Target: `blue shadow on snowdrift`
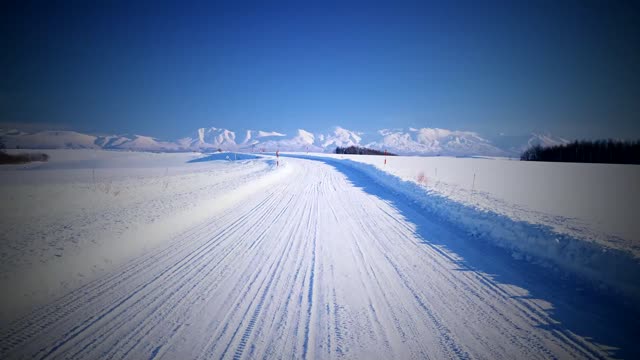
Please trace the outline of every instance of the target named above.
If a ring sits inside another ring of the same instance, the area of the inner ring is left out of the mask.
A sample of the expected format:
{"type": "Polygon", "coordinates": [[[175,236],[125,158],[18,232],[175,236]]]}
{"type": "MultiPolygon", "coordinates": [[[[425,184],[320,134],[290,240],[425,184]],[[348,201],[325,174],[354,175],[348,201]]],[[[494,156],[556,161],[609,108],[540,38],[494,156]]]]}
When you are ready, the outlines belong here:
{"type": "Polygon", "coordinates": [[[222,153],[216,153],[200,158],[194,159],[187,162],[189,163],[193,163],[213,161],[231,161],[250,160],[259,159],[259,156],[243,153],[220,152],[222,153]]]}
{"type": "MultiPolygon", "coordinates": [[[[514,285],[527,291],[526,299],[541,299],[553,305],[549,310],[537,309],[545,313],[556,323],[537,325],[553,332],[560,339],[573,339],[575,334],[607,347],[610,356],[626,358],[640,358],[640,346],[636,345],[640,334],[638,326],[640,319],[637,298],[640,265],[625,253],[601,249],[586,241],[555,233],[548,227],[513,220],[505,216],[476,209],[427,192],[417,184],[404,181],[393,175],[385,173],[371,165],[345,160],[299,155],[283,154],[282,156],[323,162],[342,172],[354,186],[391,204],[410,222],[416,225],[416,233],[424,243],[457,265],[459,271],[471,271],[490,282],[514,285]],[[608,283],[617,290],[609,291],[599,288],[608,283]],[[531,261],[518,260],[521,253],[531,261]],[[525,244],[512,243],[520,238],[525,244]],[[454,252],[461,261],[450,257],[454,252]]],[[[599,357],[586,351],[583,357],[599,357]]],[[[532,305],[522,303],[526,308],[532,305]]]]}

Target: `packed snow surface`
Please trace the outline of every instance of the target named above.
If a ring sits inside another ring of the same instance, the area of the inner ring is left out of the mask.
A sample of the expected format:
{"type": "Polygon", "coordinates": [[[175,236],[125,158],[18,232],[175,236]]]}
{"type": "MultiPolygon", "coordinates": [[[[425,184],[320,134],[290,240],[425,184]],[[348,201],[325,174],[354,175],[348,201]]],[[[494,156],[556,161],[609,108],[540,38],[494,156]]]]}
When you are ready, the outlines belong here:
{"type": "MultiPolygon", "coordinates": [[[[637,313],[625,297],[595,290],[567,273],[514,259],[510,252],[477,238],[428,209],[409,195],[420,186],[389,180],[396,176],[364,163],[331,158],[281,158],[277,167],[272,158],[191,162],[205,155],[115,153],[90,150],[74,152],[54,152],[50,163],[2,169],[3,197],[12,199],[6,213],[14,216],[3,225],[3,289],[20,286],[18,273],[31,270],[36,282],[54,268],[71,268],[69,272],[47,280],[53,288],[65,275],[88,274],[104,253],[118,265],[105,265],[81,285],[69,286],[63,296],[42,300],[42,306],[22,308],[20,316],[5,313],[0,333],[0,357],[5,358],[325,358],[488,358],[493,359],[548,358],[604,358],[616,356],[637,358],[637,313]],[[84,259],[81,266],[70,259],[84,259]],[[135,227],[134,236],[125,227],[135,227]]],[[[19,299],[30,301],[39,288],[26,286],[34,293],[19,291],[19,299]]]]}

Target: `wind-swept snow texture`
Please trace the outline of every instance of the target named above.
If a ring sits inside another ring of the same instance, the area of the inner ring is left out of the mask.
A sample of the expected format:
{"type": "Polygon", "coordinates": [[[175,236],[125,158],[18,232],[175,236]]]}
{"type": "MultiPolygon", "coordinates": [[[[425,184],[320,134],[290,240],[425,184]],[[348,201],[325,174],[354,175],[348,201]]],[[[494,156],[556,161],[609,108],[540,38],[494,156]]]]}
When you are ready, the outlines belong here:
{"type": "Polygon", "coordinates": [[[149,251],[103,276],[3,327],[0,336],[0,358],[165,358],[169,359],[254,358],[319,358],[408,359],[477,358],[500,359],[544,358],[603,358],[618,355],[636,358],[637,316],[615,298],[575,288],[576,283],[536,266],[514,260],[508,253],[474,240],[459,229],[425,212],[358,168],[340,162],[281,158],[280,167],[269,171],[282,174],[277,180],[175,236],[167,245],[149,251]]]}

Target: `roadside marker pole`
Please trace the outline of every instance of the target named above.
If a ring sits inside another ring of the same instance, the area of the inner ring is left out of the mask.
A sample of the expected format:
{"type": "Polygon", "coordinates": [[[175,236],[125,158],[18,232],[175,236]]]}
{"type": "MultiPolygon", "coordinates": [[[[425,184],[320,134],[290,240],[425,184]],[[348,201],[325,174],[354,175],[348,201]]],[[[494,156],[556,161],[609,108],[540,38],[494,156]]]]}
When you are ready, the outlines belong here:
{"type": "Polygon", "coordinates": [[[387,157],[386,159],[387,155],[387,151],[385,148],[384,154],[385,158],[384,159],[384,165],[388,164],[387,163],[387,157]]]}
{"type": "Polygon", "coordinates": [[[475,183],[476,173],[474,172],[473,176],[472,187],[470,195],[470,202],[473,204],[475,190],[475,183]]]}
{"type": "Polygon", "coordinates": [[[277,150],[276,153],[277,160],[276,163],[277,167],[279,167],[279,150],[277,150]]]}

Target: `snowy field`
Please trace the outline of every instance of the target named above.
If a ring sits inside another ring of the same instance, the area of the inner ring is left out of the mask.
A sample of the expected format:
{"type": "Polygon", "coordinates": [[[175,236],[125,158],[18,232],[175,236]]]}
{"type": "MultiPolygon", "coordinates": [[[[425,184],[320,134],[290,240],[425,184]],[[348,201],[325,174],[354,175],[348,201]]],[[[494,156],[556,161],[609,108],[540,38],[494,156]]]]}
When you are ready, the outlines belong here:
{"type": "Polygon", "coordinates": [[[409,157],[388,157],[370,156],[323,154],[288,154],[297,157],[320,158],[329,164],[338,164],[356,169],[368,175],[374,181],[392,190],[405,201],[415,203],[425,212],[466,232],[470,238],[477,238],[511,251],[512,257],[561,270],[591,281],[595,287],[621,292],[640,300],[640,225],[636,219],[640,209],[640,167],[631,165],[588,164],[529,162],[495,158],[409,157]]]}
{"type": "Polygon", "coordinates": [[[0,280],[4,289],[13,289],[0,298],[0,319],[4,322],[32,306],[59,296],[131,259],[165,243],[188,228],[205,220],[251,193],[262,190],[275,176],[271,173],[272,163],[265,161],[193,161],[200,159],[209,160],[225,159],[227,155],[218,155],[213,159],[198,153],[164,154],[94,150],[46,150],[51,157],[49,162],[0,167],[0,196],[3,201],[0,219],[0,280]]]}
{"type": "Polygon", "coordinates": [[[85,150],[57,150],[46,163],[1,168],[3,208],[0,275],[3,289],[0,334],[0,358],[392,358],[638,358],[638,312],[638,226],[632,222],[639,207],[637,167],[530,163],[496,159],[390,157],[385,166],[381,157],[287,154],[276,168],[273,157],[236,156],[232,154],[162,154],[85,150]]]}
{"type": "Polygon", "coordinates": [[[395,175],[401,179],[419,184],[427,191],[479,209],[498,213],[514,219],[552,227],[555,231],[594,241],[611,248],[625,250],[640,258],[640,222],[636,221],[640,210],[640,167],[631,165],[527,162],[502,158],[469,158],[401,156],[387,157],[387,165],[384,164],[384,157],[367,155],[315,154],[321,156],[355,161],[373,165],[379,170],[395,175]]]}

